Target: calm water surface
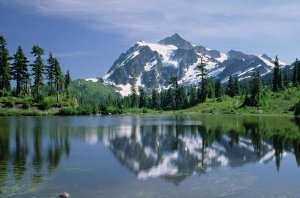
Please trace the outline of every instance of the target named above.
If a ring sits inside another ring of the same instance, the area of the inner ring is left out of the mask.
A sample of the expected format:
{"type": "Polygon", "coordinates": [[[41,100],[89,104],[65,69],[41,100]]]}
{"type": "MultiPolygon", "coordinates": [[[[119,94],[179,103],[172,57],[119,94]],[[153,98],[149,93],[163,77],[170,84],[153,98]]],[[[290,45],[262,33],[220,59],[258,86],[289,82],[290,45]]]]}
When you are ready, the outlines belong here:
{"type": "Polygon", "coordinates": [[[0,197],[57,197],[60,193],[65,191],[70,193],[72,197],[114,197],[118,198],[151,197],[258,197],[300,197],[300,191],[300,123],[291,118],[269,117],[202,116],[143,116],[139,117],[123,116],[108,116],[106,117],[0,117],[0,197]]]}

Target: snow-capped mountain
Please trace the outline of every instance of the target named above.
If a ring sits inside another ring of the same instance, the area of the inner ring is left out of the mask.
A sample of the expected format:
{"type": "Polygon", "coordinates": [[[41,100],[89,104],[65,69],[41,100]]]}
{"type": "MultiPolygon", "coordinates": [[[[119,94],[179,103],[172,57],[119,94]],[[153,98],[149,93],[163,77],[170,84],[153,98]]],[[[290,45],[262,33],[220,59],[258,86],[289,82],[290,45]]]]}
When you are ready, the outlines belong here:
{"type": "MultiPolygon", "coordinates": [[[[122,53],[118,59],[113,64],[107,74],[102,77],[101,81],[107,84],[114,85],[122,95],[127,95],[131,93],[132,86],[136,89],[140,86],[146,89],[160,89],[167,88],[170,84],[170,77],[177,76],[179,84],[188,85],[198,84],[200,81],[199,72],[196,65],[200,63],[201,56],[207,64],[206,68],[209,76],[215,79],[219,78],[223,83],[228,80],[230,75],[236,75],[241,80],[245,80],[249,79],[254,71],[259,71],[262,76],[269,74],[272,70],[274,64],[274,60],[265,54],[260,56],[248,55],[239,51],[230,50],[226,54],[215,50],[209,49],[203,46],[195,46],[178,35],[179,34],[175,34],[170,37],[165,38],[157,43],[151,43],[143,41],[138,42],[125,53],[122,53]]],[[[284,66],[287,64],[280,62],[284,66]]]]}

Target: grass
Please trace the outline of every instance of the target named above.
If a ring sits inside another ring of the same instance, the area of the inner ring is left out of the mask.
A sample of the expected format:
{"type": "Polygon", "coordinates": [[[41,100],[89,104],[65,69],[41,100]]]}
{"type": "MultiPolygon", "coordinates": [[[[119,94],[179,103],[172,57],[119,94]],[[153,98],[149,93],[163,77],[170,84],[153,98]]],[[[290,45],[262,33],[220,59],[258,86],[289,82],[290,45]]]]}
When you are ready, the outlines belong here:
{"type": "Polygon", "coordinates": [[[56,103],[56,96],[48,96],[44,98],[39,102],[34,101],[34,99],[29,97],[18,98],[9,96],[0,98],[0,115],[88,115],[97,114],[101,111],[107,112],[107,114],[143,115],[148,114],[204,114],[222,114],[245,115],[269,115],[290,116],[294,116],[294,111],[300,108],[295,105],[299,102],[300,94],[300,87],[292,87],[281,92],[275,93],[268,91],[263,92],[264,97],[261,106],[257,107],[241,107],[244,100],[243,96],[230,97],[226,96],[220,99],[207,99],[207,101],[190,108],[180,110],[168,111],[156,110],[144,108],[129,108],[121,110],[113,106],[109,106],[103,110],[95,108],[98,106],[83,106],[77,107],[76,99],[60,96],[60,103],[56,103]]]}
{"type": "Polygon", "coordinates": [[[180,110],[168,111],[159,111],[155,110],[134,108],[126,109],[124,111],[125,114],[224,114],[247,115],[271,115],[290,116],[294,116],[294,109],[297,102],[299,102],[300,96],[300,87],[292,87],[281,92],[275,93],[268,91],[264,91],[264,95],[263,100],[261,106],[257,107],[241,107],[242,103],[243,105],[244,97],[242,96],[237,96],[232,98],[227,96],[220,99],[207,99],[206,103],[201,103],[193,107],[185,109],[180,110]]]}

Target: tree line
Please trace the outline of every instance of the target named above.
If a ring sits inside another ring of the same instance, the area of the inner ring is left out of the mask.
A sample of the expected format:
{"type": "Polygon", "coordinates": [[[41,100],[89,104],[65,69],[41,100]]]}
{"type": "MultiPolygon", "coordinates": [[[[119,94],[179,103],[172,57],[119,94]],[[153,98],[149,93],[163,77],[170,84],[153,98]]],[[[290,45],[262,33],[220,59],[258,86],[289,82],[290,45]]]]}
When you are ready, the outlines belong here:
{"type": "Polygon", "coordinates": [[[300,65],[298,59],[293,63],[294,67],[293,74],[292,76],[283,73],[280,67],[277,55],[274,62],[273,79],[271,82],[263,82],[259,72],[253,72],[251,79],[248,81],[240,82],[236,75],[230,75],[227,83],[222,83],[220,79],[216,79],[215,81],[207,75],[206,64],[202,58],[197,67],[199,71],[200,84],[197,86],[184,87],[178,84],[177,76],[171,77],[170,81],[170,85],[168,89],[164,89],[160,91],[153,89],[149,95],[141,86],[136,90],[133,86],[131,95],[123,98],[121,102],[125,107],[136,108],[149,108],[159,110],[175,110],[182,109],[194,106],[197,104],[205,102],[208,98],[215,98],[220,102],[224,96],[232,97],[239,96],[244,96],[242,107],[248,106],[252,106],[256,107],[262,105],[264,94],[267,91],[279,92],[291,86],[300,86],[300,65]]]}
{"type": "Polygon", "coordinates": [[[43,95],[57,95],[57,103],[59,99],[59,94],[65,91],[68,96],[68,88],[71,81],[71,78],[69,70],[64,75],[59,62],[57,58],[53,57],[51,51],[47,60],[47,65],[43,59],[45,52],[43,48],[38,45],[34,45],[31,49],[31,54],[35,57],[31,64],[26,56],[21,46],[18,47],[16,52],[11,56],[10,56],[6,41],[4,37],[0,34],[0,96],[8,96],[10,95],[18,97],[28,96],[32,96],[36,99],[39,99],[43,97],[43,95]],[[46,82],[50,88],[47,92],[43,92],[43,88],[46,82]],[[15,80],[15,86],[13,89],[10,81],[15,80]]]}

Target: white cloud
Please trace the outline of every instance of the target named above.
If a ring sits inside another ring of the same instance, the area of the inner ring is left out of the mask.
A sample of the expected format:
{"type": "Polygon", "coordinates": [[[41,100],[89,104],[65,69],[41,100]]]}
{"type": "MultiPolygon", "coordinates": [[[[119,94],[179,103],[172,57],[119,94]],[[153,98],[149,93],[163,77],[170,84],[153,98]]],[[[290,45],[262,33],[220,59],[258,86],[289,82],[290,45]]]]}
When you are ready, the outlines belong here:
{"type": "Polygon", "coordinates": [[[230,0],[226,1],[222,0],[46,0],[11,0],[3,3],[8,5],[25,7],[42,14],[51,15],[57,15],[70,18],[81,22],[98,31],[116,32],[136,39],[145,38],[151,40],[156,40],[170,34],[177,32],[192,40],[205,39],[239,38],[244,40],[263,39],[286,39],[297,38],[300,32],[300,2],[297,0],[264,0],[260,1],[248,0],[230,0]]]}

